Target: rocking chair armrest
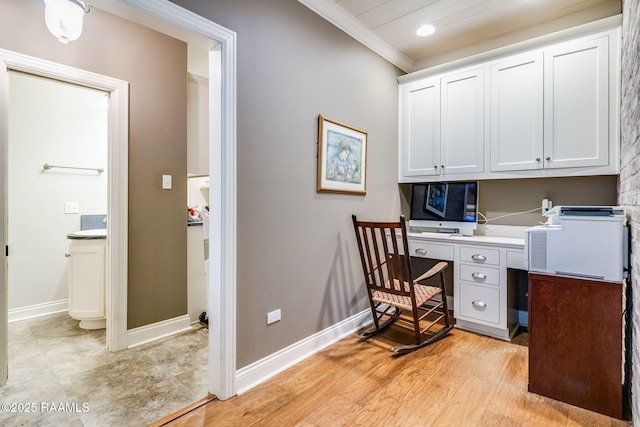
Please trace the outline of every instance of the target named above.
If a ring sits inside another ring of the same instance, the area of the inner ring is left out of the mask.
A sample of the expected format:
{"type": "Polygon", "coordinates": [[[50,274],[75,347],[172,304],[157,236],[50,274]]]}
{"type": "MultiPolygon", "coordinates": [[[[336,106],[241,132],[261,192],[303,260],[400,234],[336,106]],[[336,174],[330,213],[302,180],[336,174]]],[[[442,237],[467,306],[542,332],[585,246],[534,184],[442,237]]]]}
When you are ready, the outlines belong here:
{"type": "Polygon", "coordinates": [[[447,262],[442,261],[440,262],[439,262],[433,267],[426,272],[421,275],[417,278],[413,280],[413,284],[420,282],[420,281],[428,279],[434,276],[442,271],[448,266],[447,262]]]}

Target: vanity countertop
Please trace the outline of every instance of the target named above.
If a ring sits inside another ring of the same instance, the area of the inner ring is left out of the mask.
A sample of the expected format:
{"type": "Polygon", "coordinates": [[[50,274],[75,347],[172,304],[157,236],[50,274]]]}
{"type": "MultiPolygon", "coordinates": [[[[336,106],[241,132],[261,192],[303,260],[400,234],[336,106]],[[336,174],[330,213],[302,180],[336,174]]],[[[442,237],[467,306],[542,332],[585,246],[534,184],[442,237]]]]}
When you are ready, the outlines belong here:
{"type": "Polygon", "coordinates": [[[82,230],[74,232],[67,234],[67,239],[80,240],[104,239],[106,239],[107,229],[90,229],[88,230],[82,230]]]}

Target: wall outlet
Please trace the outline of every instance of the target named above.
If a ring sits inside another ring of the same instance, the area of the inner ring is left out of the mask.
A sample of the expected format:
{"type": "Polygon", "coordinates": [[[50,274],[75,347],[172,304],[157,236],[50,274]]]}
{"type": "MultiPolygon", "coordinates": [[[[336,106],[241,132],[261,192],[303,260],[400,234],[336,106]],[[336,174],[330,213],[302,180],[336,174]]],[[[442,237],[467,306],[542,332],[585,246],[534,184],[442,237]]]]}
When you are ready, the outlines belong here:
{"type": "Polygon", "coordinates": [[[67,214],[75,214],[79,213],[79,203],[77,202],[65,202],[64,207],[64,213],[67,214]]]}
{"type": "Polygon", "coordinates": [[[277,309],[277,310],[267,313],[267,323],[268,325],[276,322],[281,320],[281,309],[277,309]]]}
{"type": "Polygon", "coordinates": [[[541,207],[542,209],[542,214],[546,214],[552,207],[552,201],[548,199],[544,199],[543,198],[541,207]]]}

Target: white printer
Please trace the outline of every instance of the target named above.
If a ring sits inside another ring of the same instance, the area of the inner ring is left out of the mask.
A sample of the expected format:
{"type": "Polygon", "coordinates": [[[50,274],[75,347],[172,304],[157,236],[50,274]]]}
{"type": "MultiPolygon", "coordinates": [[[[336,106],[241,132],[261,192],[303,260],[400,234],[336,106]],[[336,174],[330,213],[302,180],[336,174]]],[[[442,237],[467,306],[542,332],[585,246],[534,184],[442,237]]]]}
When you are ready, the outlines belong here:
{"type": "Polygon", "coordinates": [[[528,229],[525,234],[525,268],[530,271],[565,275],[618,282],[623,280],[627,269],[628,235],[622,208],[618,207],[588,206],[557,206],[546,214],[551,218],[550,224],[542,225],[528,229]]]}

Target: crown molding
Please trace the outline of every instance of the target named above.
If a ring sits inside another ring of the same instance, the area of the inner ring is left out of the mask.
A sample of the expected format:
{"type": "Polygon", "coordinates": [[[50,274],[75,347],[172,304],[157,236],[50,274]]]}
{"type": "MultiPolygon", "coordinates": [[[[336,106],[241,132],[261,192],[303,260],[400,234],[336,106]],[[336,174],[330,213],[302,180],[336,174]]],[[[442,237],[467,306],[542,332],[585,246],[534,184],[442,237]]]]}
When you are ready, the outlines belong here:
{"type": "Polygon", "coordinates": [[[364,45],[401,69],[406,72],[410,72],[414,70],[414,61],[377,36],[368,28],[349,14],[332,0],[299,0],[299,2],[364,45]]]}

